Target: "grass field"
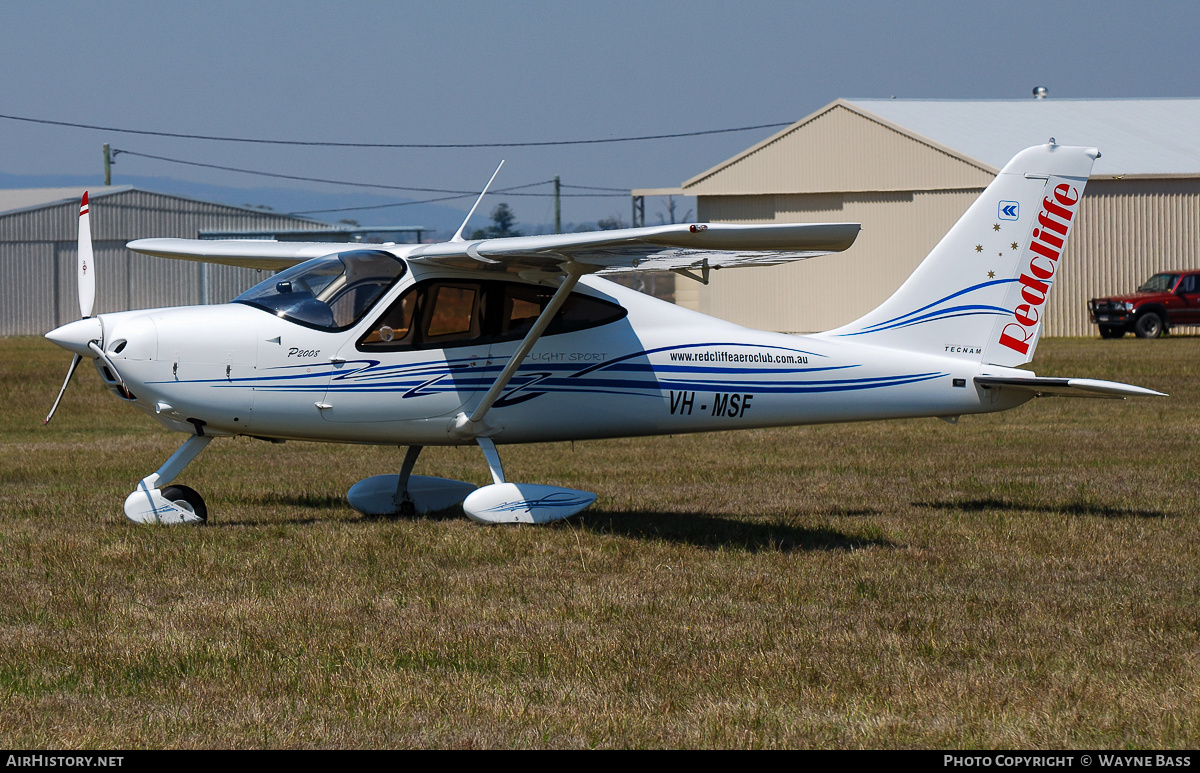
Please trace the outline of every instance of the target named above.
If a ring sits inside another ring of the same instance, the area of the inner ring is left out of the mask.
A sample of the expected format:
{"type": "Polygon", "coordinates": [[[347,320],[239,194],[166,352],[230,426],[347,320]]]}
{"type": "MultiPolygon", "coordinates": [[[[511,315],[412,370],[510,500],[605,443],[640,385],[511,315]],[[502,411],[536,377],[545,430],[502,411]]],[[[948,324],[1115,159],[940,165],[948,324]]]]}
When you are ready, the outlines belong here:
{"type": "MultiPolygon", "coordinates": [[[[933,419],[705,435],[504,448],[509,478],[598,491],[599,502],[580,516],[549,527],[480,527],[463,518],[363,519],[344,505],[344,492],[357,479],[399,469],[399,449],[224,439],[213,443],[179,480],[206,495],[211,525],[153,529],[127,524],[120,505],[137,480],[156,469],[182,441],[106,394],[92,368],[82,367],[52,426],[40,426],[70,358],[40,339],[0,339],[0,747],[1195,747],[1200,741],[1200,337],[1155,340],[1046,340],[1035,362],[1038,374],[1107,378],[1165,390],[1172,397],[1123,401],[1043,399],[1006,414],[965,418],[956,427],[933,419]]],[[[423,456],[417,472],[485,483],[488,472],[478,449],[432,449],[423,456]]]]}

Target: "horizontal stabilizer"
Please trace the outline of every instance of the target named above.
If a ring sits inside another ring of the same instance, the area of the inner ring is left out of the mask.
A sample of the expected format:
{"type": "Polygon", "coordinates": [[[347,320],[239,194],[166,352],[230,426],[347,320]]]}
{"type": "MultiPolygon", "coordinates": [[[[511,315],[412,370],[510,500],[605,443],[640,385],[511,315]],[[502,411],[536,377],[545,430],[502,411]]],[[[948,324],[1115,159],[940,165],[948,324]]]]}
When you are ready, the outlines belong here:
{"type": "Polygon", "coordinates": [[[1163,393],[1137,386],[1102,380],[1061,378],[1011,378],[980,376],[974,378],[976,384],[985,388],[1002,387],[1032,392],[1037,396],[1057,396],[1103,398],[1123,398],[1133,396],[1168,396],[1163,393]]]}

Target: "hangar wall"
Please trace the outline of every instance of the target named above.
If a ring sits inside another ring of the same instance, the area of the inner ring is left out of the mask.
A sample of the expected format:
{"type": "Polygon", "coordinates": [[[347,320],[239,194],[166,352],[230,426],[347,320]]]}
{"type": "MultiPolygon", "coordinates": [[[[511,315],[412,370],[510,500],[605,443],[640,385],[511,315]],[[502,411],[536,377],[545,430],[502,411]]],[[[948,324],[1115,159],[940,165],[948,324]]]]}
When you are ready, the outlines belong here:
{"type": "Polygon", "coordinates": [[[1085,305],[1091,297],[1130,292],[1157,271],[1200,268],[1200,171],[1200,157],[1190,139],[1200,108],[1200,99],[1134,100],[898,100],[836,101],[682,184],[680,192],[697,197],[698,220],[730,223],[856,221],[864,228],[851,250],[784,266],[715,272],[708,287],[682,279],[676,283],[676,303],[742,324],[785,332],[817,332],[850,322],[878,305],[898,287],[1016,151],[1054,135],[1086,138],[1105,152],[1088,187],[1045,314],[1044,333],[1049,336],[1094,336],[1085,305]]]}
{"type": "MultiPolygon", "coordinates": [[[[326,229],[324,224],[303,219],[126,188],[91,190],[90,203],[93,244],[98,274],[95,313],[201,303],[202,279],[206,273],[208,302],[225,302],[262,279],[266,274],[257,270],[162,259],[136,254],[124,248],[129,240],[146,237],[197,238],[200,229],[248,230],[261,229],[326,229]]],[[[0,214],[0,335],[39,335],[79,317],[75,275],[79,202],[77,198],[0,214]]]]}
{"type": "Polygon", "coordinates": [[[1096,179],[1089,181],[1083,200],[1076,229],[1072,234],[1048,308],[1045,334],[1053,336],[1096,336],[1097,331],[1087,318],[1087,301],[1094,297],[1133,291],[1155,272],[1200,268],[1200,179],[1159,177],[1115,180],[1096,179]]]}
{"type": "MultiPolygon", "coordinates": [[[[747,326],[794,333],[817,332],[850,322],[878,305],[896,290],[982,191],[972,190],[866,194],[829,194],[699,197],[698,219],[713,222],[861,222],[864,230],[849,251],[781,266],[715,272],[708,287],[682,279],[676,282],[676,303],[747,326]]],[[[1046,336],[1093,336],[1097,333],[1087,316],[1087,300],[1099,296],[1133,291],[1156,271],[1200,268],[1200,179],[1155,177],[1115,180],[1091,179],[1047,309],[1044,332],[1046,336]]]]}
{"type": "Polygon", "coordinates": [[[896,290],[977,196],[981,190],[796,195],[699,197],[698,216],[702,222],[860,222],[864,226],[851,250],[774,267],[737,269],[713,272],[707,287],[680,278],[676,284],[676,303],[746,326],[788,332],[813,332],[830,329],[852,321],[884,301],[896,290]]]}

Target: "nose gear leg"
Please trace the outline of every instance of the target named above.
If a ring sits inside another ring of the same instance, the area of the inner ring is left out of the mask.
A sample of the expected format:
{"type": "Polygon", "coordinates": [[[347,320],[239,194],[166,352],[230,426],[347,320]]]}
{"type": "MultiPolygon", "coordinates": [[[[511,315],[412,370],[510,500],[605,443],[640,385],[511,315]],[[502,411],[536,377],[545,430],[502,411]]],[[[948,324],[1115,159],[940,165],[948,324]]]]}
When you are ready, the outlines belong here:
{"type": "Polygon", "coordinates": [[[125,501],[124,512],[130,521],[141,524],[165,524],[198,523],[206,521],[206,511],[202,499],[189,488],[183,493],[184,487],[169,487],[168,494],[173,490],[180,494],[177,499],[164,497],[163,487],[172,482],[182,471],[213,439],[210,435],[193,435],[156,471],[143,479],[125,501]]]}

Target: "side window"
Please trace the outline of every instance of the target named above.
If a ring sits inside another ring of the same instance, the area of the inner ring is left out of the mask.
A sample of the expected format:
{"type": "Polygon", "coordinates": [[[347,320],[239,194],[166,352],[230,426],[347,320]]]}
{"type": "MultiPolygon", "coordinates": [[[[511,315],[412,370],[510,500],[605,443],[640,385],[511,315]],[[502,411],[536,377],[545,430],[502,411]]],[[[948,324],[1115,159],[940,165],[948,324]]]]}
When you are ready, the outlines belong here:
{"type": "MultiPolygon", "coordinates": [[[[497,340],[509,340],[522,338],[532,328],[538,317],[554,295],[554,288],[505,283],[502,285],[504,298],[503,312],[497,340]]],[[[607,324],[625,318],[627,311],[619,305],[574,292],[565,302],[547,328],[545,335],[549,336],[567,333],[607,324]]]]}
{"type": "Polygon", "coordinates": [[[439,284],[431,285],[425,292],[426,308],[423,314],[423,341],[431,343],[454,342],[466,342],[480,337],[478,302],[481,288],[476,284],[457,283],[453,284],[439,284]]]}
{"type": "Polygon", "coordinates": [[[623,319],[628,311],[619,305],[580,294],[573,294],[565,303],[554,321],[547,330],[548,335],[571,332],[607,324],[623,319]]]}
{"type": "Polygon", "coordinates": [[[1189,275],[1185,275],[1180,284],[1180,291],[1189,294],[1194,294],[1200,291],[1200,287],[1197,286],[1200,275],[1193,274],[1189,275]]]}
{"type": "MultiPolygon", "coordinates": [[[[523,339],[554,295],[554,288],[495,280],[465,281],[434,280],[420,283],[402,294],[374,323],[357,345],[362,351],[439,348],[523,339]]],[[[583,330],[624,319],[627,312],[620,305],[574,292],[551,321],[544,335],[550,336],[583,330]]]]}
{"type": "Polygon", "coordinates": [[[481,342],[482,331],[480,305],[482,289],[478,282],[425,282],[407,290],[375,322],[358,343],[358,347],[364,351],[433,348],[481,342]]]}
{"type": "Polygon", "coordinates": [[[534,325],[542,310],[552,297],[552,293],[540,287],[506,283],[496,288],[503,293],[503,302],[499,333],[499,339],[523,338],[534,325]]]}
{"type": "Polygon", "coordinates": [[[418,288],[414,287],[405,292],[375,323],[359,343],[360,348],[393,348],[411,342],[413,332],[412,323],[418,296],[418,288]]]}

